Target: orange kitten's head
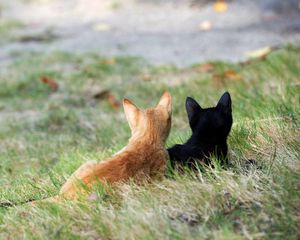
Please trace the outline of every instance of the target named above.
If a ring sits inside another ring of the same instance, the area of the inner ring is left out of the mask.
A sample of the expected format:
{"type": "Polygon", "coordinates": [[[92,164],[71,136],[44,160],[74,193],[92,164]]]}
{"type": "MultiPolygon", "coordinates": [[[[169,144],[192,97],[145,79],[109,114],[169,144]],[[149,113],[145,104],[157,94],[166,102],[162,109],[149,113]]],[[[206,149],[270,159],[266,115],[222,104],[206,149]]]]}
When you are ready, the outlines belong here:
{"type": "Polygon", "coordinates": [[[169,92],[165,92],[162,96],[158,104],[155,108],[149,108],[144,110],[140,109],[134,104],[130,100],[126,99],[123,100],[123,104],[126,117],[132,132],[132,137],[144,137],[149,140],[162,140],[164,143],[169,134],[171,125],[171,96],[169,92]]]}

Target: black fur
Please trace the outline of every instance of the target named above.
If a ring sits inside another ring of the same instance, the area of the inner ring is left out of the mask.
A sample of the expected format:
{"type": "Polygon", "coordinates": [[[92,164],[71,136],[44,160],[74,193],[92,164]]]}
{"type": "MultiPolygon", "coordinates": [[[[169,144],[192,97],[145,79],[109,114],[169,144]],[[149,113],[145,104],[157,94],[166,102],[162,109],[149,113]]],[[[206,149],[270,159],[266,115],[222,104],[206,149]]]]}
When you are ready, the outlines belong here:
{"type": "Polygon", "coordinates": [[[189,121],[189,124],[192,130],[192,135],[185,144],[177,144],[168,149],[171,163],[173,167],[178,164],[186,165],[190,167],[194,167],[196,161],[201,161],[207,164],[210,164],[210,157],[212,154],[222,161],[222,165],[227,162],[227,152],[228,150],[226,141],[232,126],[232,119],[231,98],[229,93],[225,92],[220,99],[216,107],[203,109],[200,106],[193,98],[187,97],[185,105],[189,121]]]}

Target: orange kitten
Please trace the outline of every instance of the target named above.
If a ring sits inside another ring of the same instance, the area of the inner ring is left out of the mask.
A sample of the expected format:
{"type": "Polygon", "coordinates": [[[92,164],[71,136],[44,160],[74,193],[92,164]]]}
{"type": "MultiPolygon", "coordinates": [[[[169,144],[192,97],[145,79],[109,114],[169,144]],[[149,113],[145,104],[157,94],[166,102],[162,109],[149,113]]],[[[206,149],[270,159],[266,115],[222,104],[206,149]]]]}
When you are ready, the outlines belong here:
{"type": "Polygon", "coordinates": [[[99,163],[95,161],[88,162],[79,167],[63,186],[60,191],[59,195],[51,199],[56,200],[61,197],[68,199],[75,199],[79,194],[84,192],[80,186],[79,182],[83,183],[89,187],[91,187],[99,181],[103,183],[114,183],[125,182],[131,179],[138,183],[149,179],[160,178],[164,175],[168,155],[164,146],[170,130],[171,124],[171,96],[169,92],[165,92],[156,107],[142,110],[137,107],[128,99],[123,99],[123,105],[126,117],[130,127],[132,135],[126,147],[111,157],[99,163]]]}

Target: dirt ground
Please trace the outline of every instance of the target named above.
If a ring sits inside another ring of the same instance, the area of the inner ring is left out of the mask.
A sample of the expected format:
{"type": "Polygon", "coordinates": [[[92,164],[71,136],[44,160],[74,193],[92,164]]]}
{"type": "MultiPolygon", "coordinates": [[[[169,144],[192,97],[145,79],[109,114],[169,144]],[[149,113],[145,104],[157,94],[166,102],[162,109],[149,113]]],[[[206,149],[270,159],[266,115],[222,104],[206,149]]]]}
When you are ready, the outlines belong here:
{"type": "Polygon", "coordinates": [[[300,13],[298,0],[238,0],[226,1],[228,8],[222,12],[216,11],[213,7],[213,1],[206,0],[160,0],[101,0],[66,0],[62,1],[54,0],[0,0],[1,12],[1,19],[15,19],[23,23],[24,27],[16,31],[17,38],[1,45],[0,63],[9,60],[12,52],[37,51],[50,51],[57,50],[75,52],[95,52],[109,56],[120,55],[129,55],[142,57],[152,64],[175,64],[179,66],[186,66],[200,61],[213,60],[241,61],[247,57],[247,53],[264,47],[300,41],[300,13]]]}

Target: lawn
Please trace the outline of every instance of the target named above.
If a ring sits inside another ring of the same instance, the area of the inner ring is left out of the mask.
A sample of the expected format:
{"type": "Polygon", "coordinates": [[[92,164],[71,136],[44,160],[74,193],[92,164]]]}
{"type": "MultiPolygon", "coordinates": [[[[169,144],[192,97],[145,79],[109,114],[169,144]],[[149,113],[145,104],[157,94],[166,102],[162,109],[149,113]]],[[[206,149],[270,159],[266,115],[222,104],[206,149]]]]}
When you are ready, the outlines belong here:
{"type": "Polygon", "coordinates": [[[14,53],[14,61],[7,67],[0,68],[0,203],[0,239],[219,239],[300,239],[300,233],[300,118],[300,46],[286,46],[263,59],[243,64],[233,64],[218,62],[204,65],[200,64],[181,69],[171,66],[152,66],[140,59],[127,57],[117,58],[107,58],[94,54],[72,54],[59,52],[46,54],[29,54],[14,53]],[[200,171],[179,173],[168,170],[166,179],[142,186],[130,183],[120,188],[107,191],[99,188],[97,192],[98,198],[93,202],[64,202],[60,204],[42,204],[35,206],[21,203],[33,199],[41,199],[55,195],[65,181],[79,165],[89,160],[102,160],[121,149],[130,137],[130,130],[119,102],[125,97],[132,99],[138,106],[145,108],[156,104],[164,90],[170,90],[173,100],[172,130],[167,142],[167,146],[183,142],[188,138],[190,131],[184,106],[186,96],[194,97],[204,108],[214,106],[224,91],[228,90],[232,96],[234,124],[228,140],[230,165],[226,168],[206,167],[200,171]],[[254,160],[255,164],[248,164],[250,159],[254,160]],[[41,81],[42,77],[46,78],[46,84],[41,81]]]}

